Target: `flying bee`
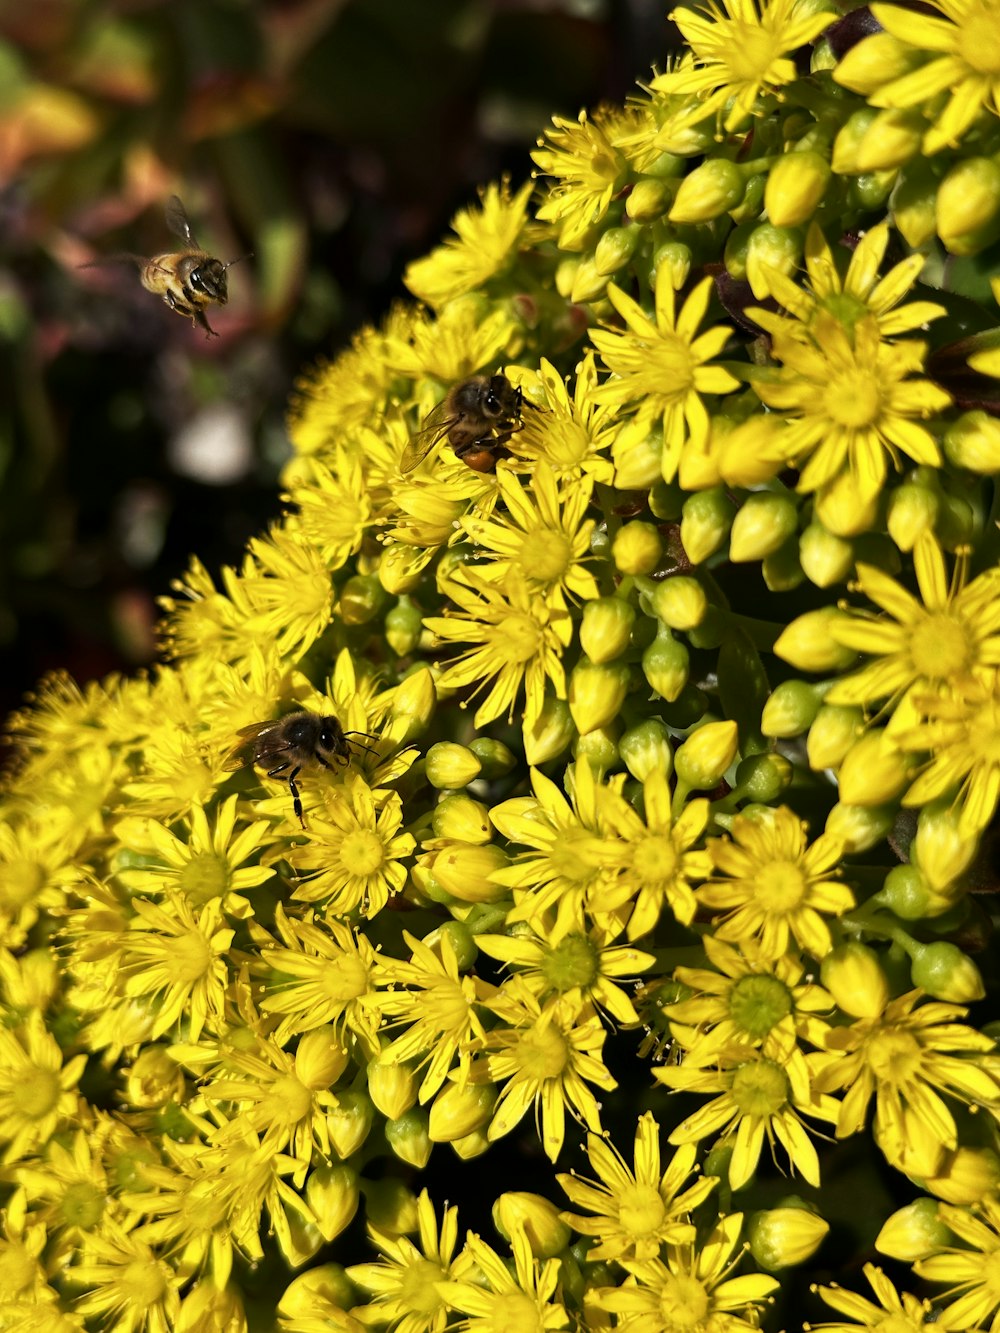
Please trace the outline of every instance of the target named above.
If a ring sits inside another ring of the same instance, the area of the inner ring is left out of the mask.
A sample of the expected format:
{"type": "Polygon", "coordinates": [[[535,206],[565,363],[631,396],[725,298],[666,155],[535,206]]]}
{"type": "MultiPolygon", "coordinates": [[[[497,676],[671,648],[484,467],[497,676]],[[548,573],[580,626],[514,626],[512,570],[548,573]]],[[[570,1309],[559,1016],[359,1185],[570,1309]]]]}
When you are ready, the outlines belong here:
{"type": "Polygon", "coordinates": [[[473,376],[451,387],[445,398],[426,417],[419,432],[412,438],[401,459],[400,468],[403,475],[413,471],[427,455],[437,442],[446,437],[455,455],[476,472],[494,473],[498,459],[507,455],[504,446],[513,434],[522,428],[522,412],[524,404],[520,387],[515,388],[503,374],[473,376]]]}
{"type": "Polygon", "coordinates": [[[369,733],[344,730],[336,717],[302,710],[277,719],[255,723],[239,729],[237,733],[243,739],[229,754],[223,766],[226,771],[235,771],[251,764],[271,777],[283,776],[292,797],[294,812],[304,829],[305,825],[299,790],[296,780],[302,770],[317,767],[333,771],[335,766],[346,767],[352,759],[352,745],[374,755],[372,748],[353,738],[360,736],[373,739],[369,733]]]}
{"type": "Polygon", "coordinates": [[[250,255],[224,263],[199,247],[181,200],[175,195],[168,200],[165,210],[167,227],[187,244],[185,249],[161,254],[148,258],[129,253],[119,254],[81,266],[86,268],[117,261],[132,262],[138,266],[140,281],[145,289],[160,297],[175,312],[191,318],[192,324],[202,326],[207,337],[218,336],[209,324],[205,311],[211,305],[225,305],[228,300],[227,270],[250,255]]]}

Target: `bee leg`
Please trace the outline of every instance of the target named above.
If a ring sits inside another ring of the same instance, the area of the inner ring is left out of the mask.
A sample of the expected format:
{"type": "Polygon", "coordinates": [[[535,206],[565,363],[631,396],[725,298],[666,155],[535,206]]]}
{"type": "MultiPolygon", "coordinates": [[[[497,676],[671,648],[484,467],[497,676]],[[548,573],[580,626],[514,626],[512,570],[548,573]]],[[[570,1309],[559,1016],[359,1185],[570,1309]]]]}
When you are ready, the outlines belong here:
{"type": "MultiPolygon", "coordinates": [[[[288,785],[293,801],[293,809],[302,827],[305,828],[303,813],[299,792],[295,779],[300,771],[300,766],[295,766],[287,778],[288,785]]],[[[272,777],[283,774],[289,767],[288,762],[284,762],[267,772],[267,776],[272,777]]]]}
{"type": "Polygon", "coordinates": [[[209,325],[207,318],[203,309],[196,307],[192,314],[192,321],[193,325],[200,325],[206,332],[206,338],[219,336],[215,330],[209,325]]]}
{"type": "Polygon", "coordinates": [[[331,765],[318,753],[314,752],[313,756],[317,763],[325,769],[329,771],[334,771],[331,765]]]}

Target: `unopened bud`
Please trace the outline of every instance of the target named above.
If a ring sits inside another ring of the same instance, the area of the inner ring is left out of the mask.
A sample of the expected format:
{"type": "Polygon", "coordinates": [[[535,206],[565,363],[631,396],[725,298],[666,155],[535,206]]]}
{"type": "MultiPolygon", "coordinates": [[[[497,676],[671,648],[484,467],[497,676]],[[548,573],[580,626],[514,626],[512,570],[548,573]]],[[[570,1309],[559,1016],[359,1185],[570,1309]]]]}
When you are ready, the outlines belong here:
{"type": "Polygon", "coordinates": [[[523,1231],[532,1253],[538,1259],[552,1259],[567,1247],[571,1236],[569,1227],[560,1220],[559,1211],[553,1203],[540,1195],[527,1192],[515,1191],[502,1193],[494,1203],[492,1213],[494,1225],[501,1236],[508,1242],[516,1231],[523,1231]]]}
{"type": "Polygon", "coordinates": [[[772,270],[789,277],[795,274],[802,257],[802,235],[797,229],[776,226],[770,223],[763,223],[756,228],[749,239],[746,256],[746,278],[756,299],[763,300],[772,294],[769,275],[772,270]]]}
{"type": "Polygon", "coordinates": [[[340,593],[339,606],[340,614],[345,624],[352,625],[366,624],[383,613],[389,596],[379,579],[374,575],[353,575],[344,585],[340,593]]]}
{"type": "Polygon", "coordinates": [[[624,575],[647,575],[657,568],[663,553],[662,540],[658,529],[652,524],[636,520],[623,524],[614,537],[612,544],[612,556],[617,570],[624,575]]]}
{"type": "Polygon", "coordinates": [[[346,1164],[328,1166],[322,1165],[313,1169],[306,1182],[305,1193],[306,1202],[313,1213],[318,1227],[325,1241],[330,1242],[346,1229],[357,1211],[359,1200],[358,1172],[346,1164]]]}
{"type": "Polygon", "coordinates": [[[877,1251],[888,1257],[911,1264],[930,1254],[954,1245],[955,1237],[941,1217],[936,1200],[923,1196],[893,1213],[884,1224],[874,1242],[877,1251]]]}
{"type": "Polygon", "coordinates": [[[830,625],[843,617],[843,613],[833,606],[826,606],[797,617],[780,634],[773,647],[774,653],[797,670],[821,673],[844,670],[856,660],[856,652],[837,643],[830,632],[830,625]]]}
{"type": "Polygon", "coordinates": [[[370,1098],[362,1092],[337,1092],[337,1105],[326,1112],[326,1120],[331,1142],[341,1160],[349,1159],[364,1143],[370,1131],[374,1117],[374,1109],[370,1098]]]}
{"type": "Polygon", "coordinates": [[[913,482],[906,482],[892,491],[887,512],[887,525],[890,535],[898,548],[903,551],[912,551],[917,540],[923,533],[932,533],[939,514],[941,495],[936,486],[913,482]]]}
{"type": "Polygon", "coordinates": [[[661,581],[650,600],[655,615],[670,628],[677,631],[690,631],[702,624],[708,609],[708,599],[700,582],[693,577],[680,575],[661,581]]]}
{"type": "Polygon", "coordinates": [[[834,81],[866,97],[876,92],[888,82],[901,77],[913,69],[920,58],[920,52],[887,32],[882,31],[869,35],[849,49],[840,59],[833,73],[834,81]]]}
{"type": "Polygon", "coordinates": [[[481,763],[481,777],[489,781],[494,781],[509,774],[517,766],[517,759],[507,745],[500,741],[486,736],[476,738],[470,742],[469,748],[481,763]]]}
{"type": "Polygon", "coordinates": [[[659,719],[651,718],[626,731],[618,742],[619,755],[630,773],[637,781],[645,782],[653,772],[659,772],[668,777],[672,771],[673,753],[670,743],[670,734],[667,728],[659,719]]]}
{"type": "Polygon", "coordinates": [[[953,900],[949,895],[933,890],[918,866],[912,863],[895,866],[886,876],[882,888],[875,896],[878,902],[903,920],[910,921],[924,921],[941,915],[953,906],[953,900]]]}
{"type": "Polygon", "coordinates": [[[850,542],[830,532],[820,524],[813,522],[805,529],[799,539],[799,562],[808,579],[817,587],[824,588],[846,581],[850,575],[854,562],[854,549],[850,542]]]}
{"type": "Polygon", "coordinates": [[[490,841],[492,834],[488,806],[461,792],[455,792],[442,799],[435,807],[432,814],[432,827],[436,838],[476,845],[481,845],[490,841]]]}
{"type": "Polygon", "coordinates": [[[426,776],[431,785],[440,789],[458,789],[475,780],[481,772],[481,763],[475,754],[466,746],[451,742],[438,742],[429,749],[426,756],[426,776]]]}
{"type": "MultiPolygon", "coordinates": [[[[316,1315],[318,1311],[339,1311],[348,1311],[358,1303],[358,1292],[343,1266],[336,1263],[328,1263],[310,1269],[292,1279],[285,1288],[277,1308],[277,1313],[286,1320],[297,1320],[316,1315]]],[[[331,1333],[339,1333],[335,1325],[331,1325],[331,1333]]],[[[214,1324],[208,1324],[207,1328],[216,1328],[214,1324]]],[[[224,1325],[219,1330],[228,1333],[224,1325]]],[[[358,1323],[359,1333],[364,1327],[358,1323]]],[[[351,1325],[345,1324],[345,1333],[351,1325]]]]}
{"type": "Polygon", "coordinates": [[[936,201],[939,178],[937,171],[923,160],[917,159],[906,165],[902,170],[893,195],[893,223],[911,250],[918,250],[936,235],[936,201]]]}
{"type": "Polygon", "coordinates": [[[497,902],[509,892],[504,886],[494,883],[491,878],[496,872],[507,867],[510,859],[501,848],[492,844],[474,846],[455,843],[441,850],[434,855],[429,864],[430,873],[452,899],[464,903],[497,902]]]}
{"type": "Polygon", "coordinates": [[[577,304],[583,304],[594,301],[603,296],[607,288],[608,278],[597,269],[593,258],[586,256],[577,265],[568,299],[577,304]]]}
{"type": "Polygon", "coordinates": [[[853,805],[880,805],[896,798],[909,785],[913,763],[911,757],[899,751],[883,730],[870,730],[858,738],[843,759],[838,775],[840,800],[853,805]]]}
{"type": "Polygon", "coordinates": [[[388,594],[399,596],[411,592],[419,586],[423,572],[433,553],[433,550],[401,543],[392,543],[384,548],[379,562],[378,577],[382,586],[388,594]]]}
{"type": "Polygon", "coordinates": [[[384,621],[386,639],[396,656],[405,656],[414,651],[418,644],[422,633],[422,614],[420,608],[407,597],[401,597],[395,606],[389,610],[384,621]]]}
{"type": "Polygon", "coordinates": [[[935,210],[937,230],[942,243],[951,254],[967,256],[980,252],[1000,236],[1000,164],[988,157],[968,157],[959,161],[950,169],[938,188],[935,210]]]}
{"type": "Polygon", "coordinates": [[[925,805],[919,812],[917,831],[910,849],[911,858],[918,867],[932,890],[944,891],[965,873],[976,855],[978,841],[962,832],[960,813],[948,800],[941,800],[925,805]]]}
{"type": "Polygon", "coordinates": [[[862,491],[859,480],[853,471],[844,471],[820,489],[815,500],[815,516],[827,530],[841,537],[848,538],[859,536],[876,526],[879,492],[867,493],[862,491]]]}
{"type": "Polygon", "coordinates": [[[964,413],[947,428],[943,443],[945,455],[953,465],[983,475],[989,475],[1000,471],[1000,418],[979,409],[964,413]]]}
{"type": "Polygon", "coordinates": [[[491,1144],[487,1129],[480,1129],[466,1136],[451,1141],[450,1147],[462,1161],[469,1161],[483,1155],[489,1150],[491,1144]]]}
{"type": "Polygon", "coordinates": [[[859,152],[865,136],[879,114],[877,109],[869,106],[857,110],[845,121],[837,135],[832,148],[831,163],[833,171],[839,174],[853,176],[860,174],[859,152]]]}
{"type": "Polygon", "coordinates": [[[730,531],[736,510],[733,502],[723,487],[718,486],[692,495],[683,504],[680,535],[684,549],[691,563],[696,565],[702,563],[723,546],[730,531]]]}
{"type": "Polygon", "coordinates": [[[841,802],[833,806],[826,820],[825,831],[842,844],[845,854],[857,854],[870,850],[883,840],[894,824],[897,811],[896,803],[880,806],[849,805],[841,802]]]}
{"type": "Polygon", "coordinates": [[[406,676],[394,690],[390,707],[394,728],[394,734],[401,745],[423,734],[434,713],[436,705],[436,693],[433,676],[429,668],[421,666],[406,676]]]}
{"type": "Polygon", "coordinates": [[[861,707],[836,705],[822,705],[809,729],[807,740],[807,755],[810,766],[814,771],[839,768],[844,758],[864,729],[864,716],[861,707]]]}
{"type": "Polygon", "coordinates": [[[486,1126],[492,1117],[497,1095],[496,1087],[492,1084],[465,1085],[454,1083],[445,1085],[436,1095],[430,1109],[428,1133],[432,1142],[452,1142],[465,1137],[486,1126]]]}
{"type": "Polygon", "coordinates": [[[792,498],[767,492],[757,492],[748,496],[733,520],[730,542],[730,559],[737,563],[759,560],[778,550],[796,530],[798,519],[797,506],[792,498]]]}
{"type": "Polygon", "coordinates": [[[178,1103],[183,1099],[185,1082],[184,1073],[177,1061],[171,1058],[165,1046],[150,1045],[143,1048],[129,1068],[127,1079],[127,1088],[130,1105],[147,1110],[164,1107],[171,1103],[178,1103]]]}
{"type": "Polygon", "coordinates": [[[677,190],[677,181],[669,178],[657,179],[647,177],[636,182],[625,201],[625,213],[633,221],[639,223],[647,223],[655,221],[666,213],[677,190]]]}
{"type": "Polygon", "coordinates": [[[650,277],[650,286],[654,288],[662,269],[666,271],[670,284],[676,292],[683,288],[689,277],[693,262],[693,255],[689,246],[679,241],[670,241],[663,244],[654,252],[650,277]]]}
{"type": "Polygon", "coordinates": [[[621,656],[627,648],[635,618],[635,608],[621,597],[608,596],[591,600],[585,603],[579,631],[580,646],[592,663],[601,664],[611,662],[621,656]]]}
{"type": "Polygon", "coordinates": [[[707,222],[728,212],[742,201],[747,184],[744,173],[734,162],[719,158],[711,158],[696,168],[681,180],[677,194],[668,216],[673,223],[686,224],[707,222]]]}
{"type": "Polygon", "coordinates": [[[637,226],[610,227],[601,235],[594,253],[594,264],[598,274],[606,276],[614,274],[631,260],[643,230],[637,226]]]}
{"type": "Polygon", "coordinates": [[[767,804],[774,802],[790,786],[794,773],[792,763],[784,756],[773,752],[746,756],[736,769],[734,785],[746,800],[767,804]]]}
{"type": "Polygon", "coordinates": [[[785,154],[773,167],[767,178],[764,196],[764,203],[770,222],[779,227],[796,227],[811,219],[824,195],[831,175],[830,163],[820,153],[813,151],[796,151],[785,154]]]}
{"type": "Polygon", "coordinates": [[[417,1198],[400,1180],[387,1176],[377,1180],[365,1178],[364,1187],[367,1220],[370,1226],[395,1236],[417,1233],[420,1224],[417,1198]]]}
{"type": "Polygon", "coordinates": [[[348,1055],[334,1029],[327,1024],[306,1033],[301,1037],[295,1054],[294,1065],[295,1076],[309,1090],[324,1090],[333,1086],[347,1065],[348,1055]]]}
{"type": "Polygon", "coordinates": [[[389,1120],[396,1120],[412,1107],[417,1100],[418,1081],[414,1071],[407,1065],[380,1056],[369,1061],[366,1072],[369,1097],[376,1108],[389,1120]]]}
{"type": "Polygon", "coordinates": [[[576,733],[567,701],[546,696],[537,717],[524,725],[522,733],[526,760],[531,767],[539,767],[556,758],[566,750],[576,733]]]}
{"type": "Polygon", "coordinates": [[[774,552],[765,556],[761,564],[761,573],[767,588],[772,592],[785,592],[793,590],[806,580],[799,560],[797,543],[793,540],[788,540],[774,552]]]}
{"type": "Polygon", "coordinates": [[[778,739],[785,739],[800,735],[808,729],[816,718],[822,702],[822,693],[814,686],[798,679],[789,679],[779,684],[765,702],[761,717],[761,730],[763,735],[778,739]]]}
{"type": "Polygon", "coordinates": [[[914,984],[936,999],[949,1003],[968,1004],[983,998],[986,991],[980,972],[970,958],[952,942],[937,941],[929,944],[917,944],[911,952],[911,976],[914,984]]]}
{"type": "Polygon", "coordinates": [[[749,1219],[748,1236],[751,1255],[758,1266],[769,1272],[773,1272],[804,1263],[813,1256],[829,1232],[829,1224],[809,1206],[800,1201],[797,1205],[779,1207],[753,1213],[749,1219]]]}
{"type": "MultiPolygon", "coordinates": [[[[946,1203],[966,1208],[988,1201],[989,1205],[994,1205],[1000,1178],[1000,1158],[991,1147],[974,1148],[961,1146],[945,1153],[934,1174],[924,1178],[923,1185],[946,1203]]],[[[919,1271],[919,1265],[914,1265],[915,1271],[919,1271]]]]}
{"type": "Polygon", "coordinates": [[[882,1014],[890,997],[888,980],[874,949],[857,941],[849,941],[834,948],[822,960],[820,974],[822,984],[831,994],[841,1011],[857,1018],[875,1019],[882,1014]]]}
{"type": "Polygon", "coordinates": [[[706,790],[713,788],[719,783],[736,757],[738,748],[738,728],[735,721],[726,720],[704,724],[688,737],[675,753],[674,766],[677,776],[689,789],[706,790]]]}
{"type": "Polygon", "coordinates": [[[604,727],[617,716],[627,695],[630,677],[629,667],[621,663],[599,665],[582,658],[571,672],[568,690],[568,701],[571,715],[578,731],[584,734],[604,727]]]}
{"type": "Polygon", "coordinates": [[[386,1139],[395,1156],[420,1170],[426,1166],[431,1156],[432,1146],[428,1133],[428,1114],[424,1109],[413,1107],[398,1119],[388,1121],[385,1127],[386,1139]]]}
{"type": "Polygon", "coordinates": [[[618,729],[617,723],[598,728],[577,737],[573,747],[573,757],[585,759],[595,773],[604,773],[617,763],[619,756],[617,745],[618,729]]]}
{"type": "Polygon", "coordinates": [[[887,108],[880,111],[863,136],[857,150],[857,162],[862,172],[873,172],[899,169],[920,152],[926,121],[917,111],[898,108],[887,108]]]}
{"type": "Polygon", "coordinates": [[[661,626],[654,641],[645,650],[642,657],[642,668],[647,681],[652,689],[668,702],[677,699],[687,682],[689,673],[689,653],[685,645],[675,639],[668,628],[661,626]]]}

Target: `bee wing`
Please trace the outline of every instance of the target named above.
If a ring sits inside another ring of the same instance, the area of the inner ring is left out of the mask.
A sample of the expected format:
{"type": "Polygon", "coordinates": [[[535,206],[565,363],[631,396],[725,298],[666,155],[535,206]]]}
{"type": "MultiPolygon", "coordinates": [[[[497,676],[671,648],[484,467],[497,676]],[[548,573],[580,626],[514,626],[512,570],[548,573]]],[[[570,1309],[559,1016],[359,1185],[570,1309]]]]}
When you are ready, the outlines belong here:
{"type": "Polygon", "coordinates": [[[277,726],[278,722],[274,720],[270,720],[251,724],[238,729],[237,733],[242,739],[228,754],[223,763],[223,770],[233,772],[247,766],[251,761],[253,753],[254,743],[258,738],[277,726]]]}
{"type": "Polygon", "coordinates": [[[133,263],[141,268],[148,262],[146,257],[129,252],[119,252],[107,255],[77,266],[78,268],[85,269],[102,267],[119,263],[133,263]]]}
{"type": "Polygon", "coordinates": [[[165,209],[165,219],[169,230],[189,244],[194,249],[199,248],[184,207],[178,195],[172,195],[167,202],[165,209]]]}
{"type": "Polygon", "coordinates": [[[404,475],[415,469],[438,441],[444,437],[459,420],[459,416],[449,411],[447,400],[442,400],[425,418],[419,431],[410,441],[403,453],[400,463],[400,470],[404,475]]]}

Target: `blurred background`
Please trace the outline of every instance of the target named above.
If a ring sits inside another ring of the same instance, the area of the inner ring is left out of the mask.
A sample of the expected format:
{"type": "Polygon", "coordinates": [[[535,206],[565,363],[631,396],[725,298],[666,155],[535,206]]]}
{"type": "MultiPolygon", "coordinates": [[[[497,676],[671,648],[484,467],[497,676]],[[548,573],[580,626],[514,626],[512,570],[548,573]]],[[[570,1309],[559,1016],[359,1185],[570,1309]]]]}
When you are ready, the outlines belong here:
{"type": "Polygon", "coordinates": [[[276,479],[287,453],[283,416],[291,385],[312,360],[335,354],[360,324],[378,319],[399,295],[404,265],[436,244],[456,209],[474,199],[475,187],[509,171],[516,186],[530,173],[529,150],[552,116],[622,97],[665,56],[666,0],[0,0],[0,656],[0,716],[7,714],[45,671],[64,666],[79,681],[152,661],[157,601],[196,552],[213,574],[281,509],[276,479]],[[182,197],[201,247],[227,261],[254,252],[229,272],[230,303],[209,313],[219,337],[210,339],[141,287],[132,263],[79,267],[117,252],[150,255],[181,247],[164,223],[164,203],[174,192],[182,197]]]}

